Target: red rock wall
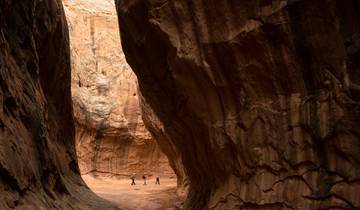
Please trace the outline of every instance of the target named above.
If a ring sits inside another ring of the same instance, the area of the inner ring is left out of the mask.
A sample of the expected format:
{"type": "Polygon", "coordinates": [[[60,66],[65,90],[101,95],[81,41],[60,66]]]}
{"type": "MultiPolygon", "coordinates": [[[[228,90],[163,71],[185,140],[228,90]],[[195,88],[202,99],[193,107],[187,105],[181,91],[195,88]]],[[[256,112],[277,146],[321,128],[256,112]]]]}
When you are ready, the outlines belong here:
{"type": "Polygon", "coordinates": [[[111,205],[97,197],[86,188],[80,177],[76,159],[74,143],[74,128],[70,89],[70,60],[68,34],[61,1],[52,0],[42,1],[38,0],[16,1],[0,0],[0,209],[100,209],[114,209],[111,205]]]}
{"type": "MultiPolygon", "coordinates": [[[[152,132],[166,135],[169,141],[160,142],[161,147],[176,150],[173,154],[167,153],[171,162],[180,158],[179,171],[183,170],[189,178],[190,187],[185,209],[360,209],[360,97],[359,57],[360,47],[360,2],[348,0],[339,1],[333,0],[316,1],[308,0],[260,0],[248,1],[244,0],[204,1],[117,0],[117,6],[123,48],[128,62],[138,76],[140,89],[144,98],[143,107],[149,107],[159,119],[152,132]]],[[[149,127],[154,127],[151,119],[144,121],[149,127]]]]}
{"type": "Polygon", "coordinates": [[[100,131],[90,130],[83,126],[77,124],[76,131],[76,142],[79,164],[82,175],[91,175],[97,177],[108,177],[129,179],[130,176],[135,173],[139,178],[144,174],[151,177],[152,176],[159,175],[164,178],[176,178],[172,169],[169,165],[168,159],[159,148],[156,142],[152,138],[146,139],[136,138],[130,134],[126,135],[124,130],[122,135],[114,136],[108,136],[100,131]]]}

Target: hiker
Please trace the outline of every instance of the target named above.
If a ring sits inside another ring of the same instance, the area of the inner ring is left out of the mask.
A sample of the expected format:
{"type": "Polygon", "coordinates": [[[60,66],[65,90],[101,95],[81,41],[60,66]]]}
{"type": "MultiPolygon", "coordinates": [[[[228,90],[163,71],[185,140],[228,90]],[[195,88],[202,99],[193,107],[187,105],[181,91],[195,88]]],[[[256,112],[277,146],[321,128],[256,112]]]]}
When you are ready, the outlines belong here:
{"type": "Polygon", "coordinates": [[[158,175],[156,176],[156,180],[155,184],[161,185],[160,184],[160,176],[158,175]]]}
{"type": "Polygon", "coordinates": [[[146,176],[144,174],[142,177],[143,181],[143,185],[146,185],[146,176]]]}
{"type": "Polygon", "coordinates": [[[131,177],[131,181],[132,179],[131,185],[136,185],[135,180],[136,177],[134,173],[131,177]]]}

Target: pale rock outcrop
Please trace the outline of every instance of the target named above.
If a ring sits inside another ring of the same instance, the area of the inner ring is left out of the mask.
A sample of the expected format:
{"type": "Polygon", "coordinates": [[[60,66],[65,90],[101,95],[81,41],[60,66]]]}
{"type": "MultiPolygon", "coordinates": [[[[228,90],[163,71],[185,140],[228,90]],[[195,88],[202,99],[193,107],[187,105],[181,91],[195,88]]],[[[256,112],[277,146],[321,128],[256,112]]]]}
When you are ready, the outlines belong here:
{"type": "Polygon", "coordinates": [[[184,171],[189,178],[190,187],[185,209],[298,209],[360,209],[360,68],[360,2],[350,0],[287,0],[208,0],[178,0],[174,1],[154,0],[117,0],[116,4],[119,17],[122,44],[127,60],[138,77],[143,109],[154,113],[160,122],[153,123],[155,118],[144,119],[153,132],[170,140],[159,142],[161,147],[176,151],[168,154],[169,160],[177,162],[175,171],[184,171]]]}
{"type": "Polygon", "coordinates": [[[169,177],[175,177],[165,155],[161,151],[152,137],[145,127],[142,120],[137,91],[137,78],[126,62],[119,42],[120,38],[114,1],[110,0],[64,0],[67,18],[69,25],[71,41],[72,77],[72,94],[76,126],[76,146],[80,169],[82,174],[90,174],[98,176],[124,177],[128,178],[132,173],[153,175],[158,174],[169,177]]]}

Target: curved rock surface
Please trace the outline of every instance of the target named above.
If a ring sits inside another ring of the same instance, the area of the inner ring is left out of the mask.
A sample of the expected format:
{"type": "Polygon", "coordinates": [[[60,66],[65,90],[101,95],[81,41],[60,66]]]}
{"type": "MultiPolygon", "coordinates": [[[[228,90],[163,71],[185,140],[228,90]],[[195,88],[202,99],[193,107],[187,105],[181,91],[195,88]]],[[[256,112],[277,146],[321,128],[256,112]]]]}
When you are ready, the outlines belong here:
{"type": "Polygon", "coordinates": [[[70,89],[70,57],[68,33],[61,0],[38,0],[16,1],[0,0],[0,210],[13,209],[29,210],[38,209],[115,209],[110,204],[99,198],[89,190],[81,179],[76,159],[74,143],[74,129],[70,89]]]}
{"type": "Polygon", "coordinates": [[[127,178],[133,173],[150,175],[157,174],[168,177],[174,177],[174,173],[169,164],[167,158],[161,151],[152,137],[145,127],[142,120],[137,91],[137,80],[135,75],[127,64],[119,42],[120,38],[114,1],[110,0],[65,0],[64,3],[70,31],[71,44],[72,76],[72,94],[76,126],[76,146],[80,169],[82,174],[91,174],[97,176],[111,176],[127,178]]]}
{"type": "MultiPolygon", "coordinates": [[[[172,149],[182,164],[175,165],[189,177],[190,187],[185,209],[360,209],[360,68],[359,62],[360,50],[360,2],[348,0],[337,1],[333,0],[316,1],[310,0],[225,0],[221,1],[183,0],[172,1],[156,0],[116,0],[123,48],[129,63],[138,76],[140,89],[144,98],[142,104],[144,110],[151,110],[160,120],[155,124],[151,118],[145,122],[155,135],[166,136],[169,141],[158,142],[167,151],[172,149]]],[[[168,154],[171,162],[176,157],[168,154]]]]}

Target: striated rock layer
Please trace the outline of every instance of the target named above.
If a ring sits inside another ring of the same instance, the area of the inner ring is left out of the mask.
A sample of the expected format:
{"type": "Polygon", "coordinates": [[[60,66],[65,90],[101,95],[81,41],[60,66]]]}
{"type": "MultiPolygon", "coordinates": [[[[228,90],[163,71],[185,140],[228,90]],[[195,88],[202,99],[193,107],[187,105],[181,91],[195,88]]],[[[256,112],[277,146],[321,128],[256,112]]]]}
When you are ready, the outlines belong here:
{"type": "Polygon", "coordinates": [[[190,187],[185,209],[360,209],[360,22],[360,2],[350,0],[325,0],[321,1],[305,0],[252,0],[194,1],[180,0],[173,1],[153,0],[116,0],[120,24],[122,43],[127,60],[138,76],[143,109],[159,118],[158,122],[154,116],[144,120],[154,135],[163,136],[168,140],[159,142],[173,162],[179,171],[184,171],[189,178],[190,187]]]}
{"type": "Polygon", "coordinates": [[[51,0],[42,1],[38,0],[16,1],[0,0],[0,209],[4,210],[11,209],[31,210],[38,209],[100,209],[113,209],[111,205],[97,197],[89,191],[81,179],[76,159],[74,144],[74,129],[70,90],[70,61],[68,33],[61,1],[51,0]]]}
{"type": "Polygon", "coordinates": [[[154,175],[158,173],[162,176],[173,177],[174,173],[170,166],[166,157],[161,151],[152,137],[146,129],[142,120],[137,91],[137,80],[135,75],[127,64],[119,42],[119,32],[115,7],[113,0],[64,0],[65,10],[68,21],[71,41],[70,42],[72,66],[72,94],[74,111],[76,123],[76,146],[80,169],[82,174],[90,174],[94,175],[124,177],[128,178],[133,173],[154,175]]]}

